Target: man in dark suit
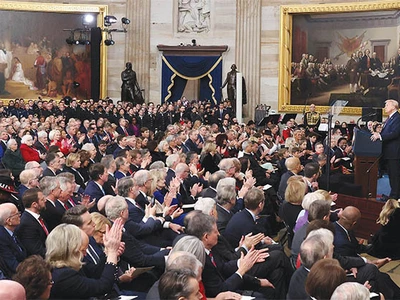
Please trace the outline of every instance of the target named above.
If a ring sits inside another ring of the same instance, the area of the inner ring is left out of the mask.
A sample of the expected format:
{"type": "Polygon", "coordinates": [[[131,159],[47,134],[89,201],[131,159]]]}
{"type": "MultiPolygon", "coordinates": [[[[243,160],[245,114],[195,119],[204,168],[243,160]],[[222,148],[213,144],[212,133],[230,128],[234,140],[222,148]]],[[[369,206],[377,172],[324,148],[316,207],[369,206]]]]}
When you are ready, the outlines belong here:
{"type": "Polygon", "coordinates": [[[205,197],[216,198],[217,194],[217,192],[216,188],[218,183],[221,179],[226,177],[226,172],[221,170],[219,170],[210,175],[208,179],[208,183],[209,187],[203,190],[201,194],[201,197],[205,197]]]}
{"type": "Polygon", "coordinates": [[[108,180],[103,184],[103,188],[107,196],[108,195],[115,195],[115,191],[114,190],[116,186],[116,179],[114,175],[114,174],[116,170],[116,165],[114,159],[112,155],[105,155],[101,160],[101,164],[104,166],[108,173],[108,180]]]}
{"type": "Polygon", "coordinates": [[[19,238],[28,255],[38,254],[44,257],[46,252],[45,241],[49,231],[43,219],[40,215],[41,212],[46,209],[46,201],[44,196],[40,189],[34,188],[26,191],[22,199],[25,209],[21,217],[20,225],[16,228],[15,233],[19,238]]]}
{"type": "MultiPolygon", "coordinates": [[[[262,219],[257,219],[258,215],[263,211],[264,207],[265,200],[263,191],[256,188],[251,188],[246,194],[244,198],[245,205],[245,209],[240,212],[236,213],[230,220],[226,227],[224,235],[228,240],[232,246],[236,247],[243,236],[244,236],[250,233],[256,234],[259,233],[264,233],[266,236],[266,229],[264,224],[262,224],[262,219]]],[[[260,243],[269,245],[273,243],[272,239],[267,236],[260,243]]]]}
{"type": "Polygon", "coordinates": [[[189,137],[186,141],[185,144],[189,151],[192,151],[198,153],[196,154],[200,154],[202,146],[202,144],[198,142],[198,130],[190,130],[188,134],[188,138],[189,137]]]}
{"type": "Polygon", "coordinates": [[[277,194],[281,203],[284,201],[284,197],[287,185],[287,182],[290,177],[296,175],[302,170],[302,166],[300,161],[299,158],[295,157],[290,157],[286,159],[285,164],[287,170],[281,177],[279,186],[277,194]]]}
{"type": "Polygon", "coordinates": [[[333,246],[327,243],[327,239],[323,238],[321,234],[317,234],[309,237],[302,243],[300,250],[300,256],[302,264],[300,268],[295,271],[290,281],[287,299],[310,299],[309,295],[305,292],[305,284],[309,271],[314,264],[318,261],[325,258],[332,258],[333,252],[333,246]]]}
{"type": "Polygon", "coordinates": [[[220,256],[216,250],[214,254],[213,248],[218,242],[218,237],[219,233],[217,227],[214,217],[201,213],[197,213],[191,217],[187,225],[187,233],[195,236],[203,242],[206,253],[206,260],[202,275],[202,279],[205,289],[207,297],[215,297],[218,293],[226,291],[238,291],[242,289],[257,291],[251,295],[258,297],[277,298],[273,289],[273,285],[267,279],[257,278],[247,274],[247,273],[253,266],[256,260],[253,259],[256,257],[265,257],[264,252],[252,249],[243,257],[239,260],[224,261],[220,256]]]}
{"type": "Polygon", "coordinates": [[[61,219],[63,215],[63,211],[59,211],[56,204],[61,192],[60,185],[59,181],[57,177],[47,176],[42,178],[40,182],[40,186],[46,199],[46,208],[41,214],[47,225],[48,230],[50,232],[57,226],[61,223],[61,219]]]}
{"type": "Polygon", "coordinates": [[[96,200],[96,205],[92,208],[92,212],[97,211],[97,204],[101,197],[102,198],[105,194],[105,192],[103,188],[104,183],[108,180],[108,174],[107,170],[103,165],[99,163],[96,163],[91,166],[89,170],[89,174],[91,179],[88,183],[85,190],[85,194],[90,196],[90,201],[96,200]]]}
{"type": "Polygon", "coordinates": [[[227,225],[231,219],[233,215],[231,209],[235,206],[236,202],[236,192],[234,186],[226,186],[218,191],[216,198],[216,208],[218,216],[217,221],[217,226],[220,233],[223,234],[227,225]]]}
{"type": "Polygon", "coordinates": [[[56,176],[61,168],[61,165],[60,158],[57,153],[48,153],[45,159],[46,165],[47,163],[47,167],[43,172],[43,177],[46,176],[56,176]]]}
{"type": "Polygon", "coordinates": [[[37,140],[34,144],[34,146],[40,153],[41,154],[47,154],[47,153],[49,146],[48,141],[48,137],[46,131],[39,131],[37,135],[38,136],[37,140]]]}
{"type": "MultiPolygon", "coordinates": [[[[130,264],[139,267],[145,267],[154,266],[162,272],[165,267],[165,256],[169,254],[169,250],[162,250],[161,248],[149,245],[136,239],[131,235],[125,231],[122,237],[122,241],[125,242],[125,250],[121,257],[125,261],[130,264]]],[[[117,218],[121,218],[125,224],[128,220],[128,216],[125,212],[128,204],[120,197],[115,197],[106,202],[106,208],[107,216],[111,221],[115,221],[117,218]]]]}
{"type": "Polygon", "coordinates": [[[371,137],[371,141],[382,140],[382,156],[387,166],[390,184],[391,187],[390,198],[396,199],[400,198],[400,115],[398,111],[399,107],[398,101],[391,99],[385,101],[385,106],[384,110],[389,115],[383,126],[381,133],[374,133],[371,137]]]}
{"type": "Polygon", "coordinates": [[[24,248],[18,239],[14,234],[15,229],[20,223],[20,213],[15,205],[11,203],[0,204],[0,254],[11,273],[12,274],[5,274],[10,278],[16,272],[16,268],[20,262],[21,262],[28,256],[24,248]]]}

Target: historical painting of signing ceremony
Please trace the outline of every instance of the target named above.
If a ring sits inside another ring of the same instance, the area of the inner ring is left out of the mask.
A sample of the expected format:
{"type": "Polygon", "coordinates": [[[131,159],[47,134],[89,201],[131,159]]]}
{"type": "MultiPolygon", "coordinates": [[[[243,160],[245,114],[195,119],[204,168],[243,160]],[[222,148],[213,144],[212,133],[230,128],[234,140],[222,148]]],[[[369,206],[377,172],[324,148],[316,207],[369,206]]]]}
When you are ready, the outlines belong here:
{"type": "Polygon", "coordinates": [[[399,99],[399,80],[398,25],[399,16],[397,11],[386,11],[384,12],[364,12],[354,13],[303,15],[294,17],[293,26],[293,48],[291,90],[291,104],[302,104],[306,98],[312,99],[315,104],[328,105],[327,99],[335,100],[340,99],[349,101],[349,106],[380,106],[387,97],[399,99]]]}

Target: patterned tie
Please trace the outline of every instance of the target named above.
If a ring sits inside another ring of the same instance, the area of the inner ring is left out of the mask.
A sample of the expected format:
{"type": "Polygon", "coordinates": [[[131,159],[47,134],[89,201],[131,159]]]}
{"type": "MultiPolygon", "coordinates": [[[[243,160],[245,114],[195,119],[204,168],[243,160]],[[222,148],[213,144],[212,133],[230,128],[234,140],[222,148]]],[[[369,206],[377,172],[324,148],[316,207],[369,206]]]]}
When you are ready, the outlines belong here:
{"type": "Polygon", "coordinates": [[[13,233],[12,238],[19,249],[21,252],[22,250],[22,249],[19,244],[17,240],[15,235],[13,233]]]}
{"type": "Polygon", "coordinates": [[[215,260],[212,253],[211,252],[210,250],[209,255],[210,259],[212,263],[214,266],[215,267],[217,267],[215,260]]]}
{"type": "Polygon", "coordinates": [[[46,237],[49,233],[49,232],[44,222],[42,217],[39,217],[39,221],[41,225],[41,226],[43,229],[46,235],[46,237]]]}

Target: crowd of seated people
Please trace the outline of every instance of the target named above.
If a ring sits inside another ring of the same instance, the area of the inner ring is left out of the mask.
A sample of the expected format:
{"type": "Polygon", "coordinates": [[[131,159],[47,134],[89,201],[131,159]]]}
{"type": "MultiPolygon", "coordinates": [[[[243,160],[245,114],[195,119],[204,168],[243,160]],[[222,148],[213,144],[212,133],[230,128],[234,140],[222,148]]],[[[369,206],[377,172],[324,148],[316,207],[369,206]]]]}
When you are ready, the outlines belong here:
{"type": "Polygon", "coordinates": [[[370,49],[365,49],[364,51],[360,50],[351,55],[346,64],[333,64],[330,58],[326,58],[322,61],[319,61],[311,54],[306,53],[302,55],[300,62],[292,62],[291,72],[292,78],[292,91],[299,96],[307,96],[307,93],[312,94],[321,91],[328,91],[339,85],[348,84],[350,93],[362,92],[365,96],[371,89],[383,90],[386,93],[386,87],[391,83],[391,79],[398,75],[395,58],[386,63],[381,61],[377,56],[376,52],[371,53],[370,49]]]}
{"type": "MultiPolygon", "coordinates": [[[[370,281],[370,290],[382,294],[389,299],[399,297],[399,288],[377,268],[390,261],[383,253],[376,261],[365,261],[357,255],[371,248],[359,248],[355,237],[346,245],[340,228],[351,234],[361,216],[357,208],[331,209],[331,203],[338,196],[322,190],[326,185],[326,157],[330,156],[332,192],[352,191],[352,153],[350,136],[344,125],[332,131],[332,143],[328,146],[318,133],[310,132],[292,120],[282,129],[274,123],[258,129],[253,122],[238,125],[228,100],[213,108],[208,102],[184,101],[156,106],[152,103],[134,106],[105,100],[93,101],[27,101],[17,99],[7,106],[0,102],[0,152],[2,168],[0,172],[0,262],[0,292],[24,290],[26,298],[45,299],[66,299],[113,298],[119,295],[134,295],[141,299],[205,299],[210,296],[219,299],[240,299],[241,294],[263,299],[293,299],[293,291],[301,280],[299,293],[318,299],[332,293],[343,280],[343,271],[358,270],[356,282],[370,281]],[[324,245],[307,236],[308,232],[322,227],[336,232],[324,245]],[[307,275],[320,278],[325,264],[338,272],[333,286],[324,281],[307,280],[307,275]],[[318,256],[308,252],[307,244],[321,251],[321,258],[333,258],[339,261],[319,263],[315,260],[318,256]],[[283,227],[289,232],[289,241],[274,239],[283,227]],[[287,246],[293,250],[290,258],[284,253],[287,246]],[[35,276],[35,268],[44,275],[35,276]],[[335,243],[334,253],[329,249],[335,243]],[[320,294],[321,287],[327,293],[320,294]]],[[[392,208],[379,221],[386,227],[392,212],[392,208]]]]}

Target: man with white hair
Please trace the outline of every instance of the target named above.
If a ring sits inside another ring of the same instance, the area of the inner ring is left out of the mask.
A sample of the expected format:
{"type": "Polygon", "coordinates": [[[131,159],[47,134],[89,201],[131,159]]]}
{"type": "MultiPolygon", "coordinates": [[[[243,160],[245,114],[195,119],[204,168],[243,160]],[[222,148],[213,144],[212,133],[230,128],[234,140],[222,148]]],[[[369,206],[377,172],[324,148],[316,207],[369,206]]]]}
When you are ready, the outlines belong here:
{"type": "Polygon", "coordinates": [[[39,183],[38,178],[39,178],[37,173],[35,170],[31,169],[32,170],[23,170],[20,175],[20,181],[21,183],[18,189],[20,200],[21,198],[25,192],[27,190],[31,188],[38,187],[39,183]]]}
{"type": "Polygon", "coordinates": [[[345,282],[337,287],[333,293],[331,297],[331,300],[361,300],[370,299],[370,293],[367,287],[366,286],[356,282],[345,282]]]}
{"type": "Polygon", "coordinates": [[[300,248],[300,256],[302,264],[300,268],[296,270],[292,277],[290,281],[289,290],[287,295],[287,299],[309,299],[309,297],[305,290],[305,284],[309,271],[314,264],[318,261],[325,258],[332,258],[333,252],[333,236],[332,232],[326,229],[322,228],[311,232],[310,233],[306,240],[303,241],[300,248]]]}
{"type": "Polygon", "coordinates": [[[34,161],[30,161],[32,162],[27,162],[25,165],[25,170],[35,170],[36,173],[38,178],[41,178],[43,173],[43,169],[39,163],[34,161]]]}
{"type": "Polygon", "coordinates": [[[180,183],[179,193],[178,196],[178,200],[180,203],[187,204],[192,204],[196,202],[196,198],[198,194],[202,191],[202,187],[199,182],[192,185],[194,186],[190,186],[190,183],[188,179],[190,174],[190,169],[188,165],[184,163],[179,163],[176,167],[175,174],[178,179],[180,183]]]}
{"type": "MultiPolygon", "coordinates": [[[[139,241],[126,231],[123,231],[122,240],[125,244],[125,250],[121,257],[126,262],[136,267],[144,267],[155,266],[161,273],[165,267],[165,256],[168,254],[169,250],[164,250],[158,247],[152,246],[140,241],[139,241]]],[[[107,218],[114,222],[116,219],[121,218],[124,224],[128,221],[129,216],[128,211],[128,206],[125,199],[120,196],[115,196],[107,201],[105,208],[107,218]]]]}
{"type": "Polygon", "coordinates": [[[34,144],[34,147],[42,154],[47,154],[48,148],[49,150],[48,137],[47,132],[43,130],[42,130],[37,133],[37,140],[34,144]]]}
{"type": "Polygon", "coordinates": [[[53,230],[57,226],[61,223],[61,219],[64,213],[57,208],[57,200],[61,193],[59,178],[52,176],[44,176],[40,181],[40,186],[43,193],[46,199],[46,209],[40,214],[46,222],[49,232],[53,230]]]}
{"type": "Polygon", "coordinates": [[[6,267],[2,270],[8,278],[11,278],[13,274],[15,274],[17,266],[21,262],[27,257],[27,253],[22,245],[14,234],[15,229],[20,223],[20,213],[15,205],[11,203],[0,204],[0,256],[2,257],[6,267]]]}
{"type": "Polygon", "coordinates": [[[216,188],[219,181],[222,179],[226,177],[226,172],[222,170],[220,170],[215,172],[209,176],[208,181],[209,187],[203,190],[201,194],[202,197],[207,197],[214,198],[217,196],[217,192],[216,188]]]}
{"type": "Polygon", "coordinates": [[[166,166],[168,167],[167,174],[165,181],[167,186],[169,186],[170,182],[174,177],[175,179],[175,171],[176,167],[180,161],[180,159],[179,154],[175,154],[177,153],[169,155],[166,159],[166,166]]]}

